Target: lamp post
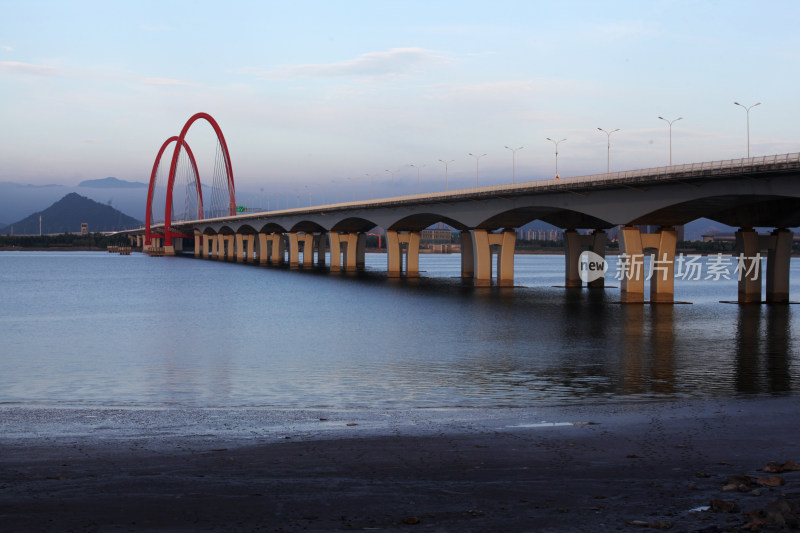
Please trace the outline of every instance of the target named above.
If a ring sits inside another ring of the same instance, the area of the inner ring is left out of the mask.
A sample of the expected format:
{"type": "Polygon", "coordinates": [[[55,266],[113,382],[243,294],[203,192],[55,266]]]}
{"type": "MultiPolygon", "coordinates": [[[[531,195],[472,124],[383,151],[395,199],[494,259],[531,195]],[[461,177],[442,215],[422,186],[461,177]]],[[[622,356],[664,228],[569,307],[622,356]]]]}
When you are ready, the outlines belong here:
{"type": "Polygon", "coordinates": [[[558,144],[566,140],[566,138],[563,138],[558,141],[553,140],[553,139],[548,137],[546,139],[554,143],[555,147],[555,178],[559,180],[558,167],[558,144]]]}
{"type": "Polygon", "coordinates": [[[425,166],[425,165],[420,166],[412,164],[410,166],[415,168],[417,169],[418,179],[418,192],[416,193],[420,194],[421,190],[420,170],[421,168],[425,166]]]}
{"type": "Polygon", "coordinates": [[[445,180],[445,191],[449,190],[448,189],[448,168],[450,163],[454,162],[454,160],[445,161],[441,159],[439,159],[439,161],[445,164],[446,171],[445,180]]]}
{"type": "Polygon", "coordinates": [[[606,133],[607,137],[608,144],[607,145],[607,174],[610,173],[610,137],[614,132],[621,131],[618,129],[616,129],[610,132],[607,131],[601,128],[597,128],[600,132],[606,133]]]}
{"type": "Polygon", "coordinates": [[[668,123],[669,127],[669,152],[670,156],[669,157],[669,163],[672,167],[672,124],[677,121],[682,120],[682,116],[670,121],[660,116],[658,118],[668,123]]]}
{"type": "Polygon", "coordinates": [[[386,170],[384,171],[390,173],[392,178],[391,185],[391,194],[393,198],[394,196],[394,177],[395,171],[390,170],[386,170]]]}
{"type": "Polygon", "coordinates": [[[525,147],[521,146],[515,149],[510,148],[509,146],[505,146],[505,148],[510,150],[512,153],[512,184],[515,183],[515,157],[516,151],[517,151],[524,148],[525,147]]]}
{"type": "Polygon", "coordinates": [[[477,156],[471,153],[468,154],[476,159],[476,187],[480,186],[479,185],[479,159],[487,155],[485,153],[479,156],[477,156]]]}
{"type": "Polygon", "coordinates": [[[734,104],[740,106],[746,110],[747,124],[747,154],[748,160],[750,157],[750,152],[749,147],[750,143],[749,134],[749,113],[750,109],[759,105],[760,105],[760,102],[754,104],[748,107],[745,106],[735,101],[734,104]]]}
{"type": "Polygon", "coordinates": [[[304,186],[307,192],[308,196],[309,207],[311,207],[312,203],[312,195],[311,190],[308,185],[306,185],[304,186]]]}

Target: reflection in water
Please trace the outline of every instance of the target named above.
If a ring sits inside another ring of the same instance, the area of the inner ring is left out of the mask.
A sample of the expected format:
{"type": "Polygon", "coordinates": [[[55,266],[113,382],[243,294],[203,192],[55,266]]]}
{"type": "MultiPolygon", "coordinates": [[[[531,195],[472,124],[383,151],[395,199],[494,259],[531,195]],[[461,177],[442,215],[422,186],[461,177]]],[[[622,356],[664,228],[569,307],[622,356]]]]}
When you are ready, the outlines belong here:
{"type": "Polygon", "coordinates": [[[625,394],[642,394],[648,392],[667,394],[675,391],[674,352],[675,348],[674,305],[655,304],[651,305],[630,304],[622,306],[623,336],[622,357],[623,363],[621,389],[625,394]]]}
{"type": "Polygon", "coordinates": [[[791,391],[790,359],[792,355],[791,340],[791,305],[739,305],[737,334],[736,383],[737,391],[743,393],[756,393],[761,392],[778,393],[791,391]]]}
{"type": "MultiPolygon", "coordinates": [[[[670,398],[703,395],[722,397],[742,393],[786,393],[800,377],[800,367],[792,334],[799,326],[790,306],[738,306],[717,303],[736,294],[736,282],[676,284],[676,295],[694,305],[619,305],[619,288],[591,289],[553,288],[563,283],[563,256],[521,256],[515,259],[516,288],[475,288],[460,278],[459,256],[427,256],[421,259],[422,278],[385,278],[385,255],[368,254],[368,272],[336,274],[187,259],[54,252],[43,254],[0,254],[0,316],[4,342],[0,368],[0,402],[112,405],[174,405],[209,407],[344,408],[491,407],[670,398]]],[[[792,292],[800,295],[800,260],[793,259],[792,292]]]]}

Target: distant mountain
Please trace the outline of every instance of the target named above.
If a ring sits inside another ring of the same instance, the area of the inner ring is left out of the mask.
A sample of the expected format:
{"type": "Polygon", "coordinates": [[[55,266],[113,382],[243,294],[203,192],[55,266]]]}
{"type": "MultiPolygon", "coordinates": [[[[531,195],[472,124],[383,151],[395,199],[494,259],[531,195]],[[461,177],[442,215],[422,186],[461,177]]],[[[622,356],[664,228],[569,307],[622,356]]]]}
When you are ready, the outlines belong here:
{"type": "Polygon", "coordinates": [[[144,224],[109,206],[94,201],[75,193],[70,193],[46,209],[0,229],[0,234],[40,234],[40,215],[41,217],[41,230],[42,234],[71,233],[80,233],[82,223],[88,223],[89,232],[114,231],[138,227],[144,224]]]}
{"type": "Polygon", "coordinates": [[[79,183],[77,187],[104,188],[144,188],[148,187],[148,184],[123,180],[113,177],[109,177],[101,179],[86,180],[79,183]]]}

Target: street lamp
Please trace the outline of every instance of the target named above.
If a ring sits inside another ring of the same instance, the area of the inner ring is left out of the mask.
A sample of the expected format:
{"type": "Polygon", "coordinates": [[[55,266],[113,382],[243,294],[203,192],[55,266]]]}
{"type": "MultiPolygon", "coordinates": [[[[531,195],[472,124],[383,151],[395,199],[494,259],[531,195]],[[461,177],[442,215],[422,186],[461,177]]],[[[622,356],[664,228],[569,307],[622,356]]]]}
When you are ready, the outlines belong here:
{"type": "Polygon", "coordinates": [[[554,143],[555,147],[555,178],[559,180],[558,167],[558,144],[566,140],[566,138],[563,138],[558,141],[556,141],[548,137],[546,139],[554,143]]]}
{"type": "Polygon", "coordinates": [[[610,132],[607,131],[601,128],[597,128],[598,130],[607,134],[607,139],[608,143],[607,148],[607,174],[610,173],[610,137],[614,132],[621,131],[618,129],[616,129],[610,132]]]}
{"type": "Polygon", "coordinates": [[[670,153],[669,162],[670,166],[672,166],[672,124],[677,121],[682,120],[682,116],[670,121],[660,116],[658,118],[662,120],[663,120],[669,124],[669,129],[670,139],[669,148],[670,146],[669,153],[670,153]]]}
{"type": "Polygon", "coordinates": [[[393,198],[394,196],[394,177],[395,171],[389,170],[385,170],[385,172],[389,172],[390,173],[392,177],[391,188],[391,194],[393,198]]]}
{"type": "Polygon", "coordinates": [[[480,186],[479,185],[478,183],[479,179],[479,159],[487,155],[485,153],[479,156],[477,156],[471,153],[468,154],[476,159],[476,187],[480,186]]]}
{"type": "Polygon", "coordinates": [[[521,146],[515,149],[510,148],[509,146],[505,146],[505,148],[510,150],[512,153],[512,184],[515,183],[515,155],[516,151],[517,151],[524,148],[525,147],[521,146]]]}
{"type": "Polygon", "coordinates": [[[417,169],[418,179],[418,194],[420,194],[421,185],[420,176],[420,169],[426,165],[424,165],[420,166],[412,164],[410,166],[415,168],[417,169]]]}
{"type": "Polygon", "coordinates": [[[439,161],[445,164],[446,170],[445,189],[446,192],[448,189],[448,168],[450,163],[454,162],[454,160],[446,161],[439,159],[439,161]]]}
{"type": "Polygon", "coordinates": [[[734,104],[740,106],[746,110],[747,122],[747,154],[748,160],[750,157],[750,151],[749,147],[750,143],[749,134],[749,113],[750,109],[761,104],[759,102],[747,107],[735,101],[734,104]]]}

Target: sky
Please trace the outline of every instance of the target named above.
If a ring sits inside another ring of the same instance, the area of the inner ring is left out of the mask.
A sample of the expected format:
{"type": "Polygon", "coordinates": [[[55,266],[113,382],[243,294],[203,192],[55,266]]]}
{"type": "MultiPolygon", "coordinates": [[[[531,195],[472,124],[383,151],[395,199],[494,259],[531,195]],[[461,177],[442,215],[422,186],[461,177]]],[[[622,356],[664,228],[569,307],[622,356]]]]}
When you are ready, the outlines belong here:
{"type": "MultiPolygon", "coordinates": [[[[558,173],[565,177],[669,165],[671,124],[673,164],[746,157],[748,107],[760,103],[749,111],[750,154],[756,156],[799,151],[800,2],[790,1],[461,1],[168,1],[0,1],[0,181],[68,185],[109,176],[147,183],[159,146],[197,112],[210,113],[220,125],[230,151],[237,190],[263,196],[303,194],[330,201],[369,194],[377,196],[444,190],[446,178],[449,189],[553,178],[556,161],[554,140],[558,142],[558,173]]],[[[205,122],[196,122],[186,138],[198,156],[202,181],[211,171],[216,137],[205,122]]]]}

